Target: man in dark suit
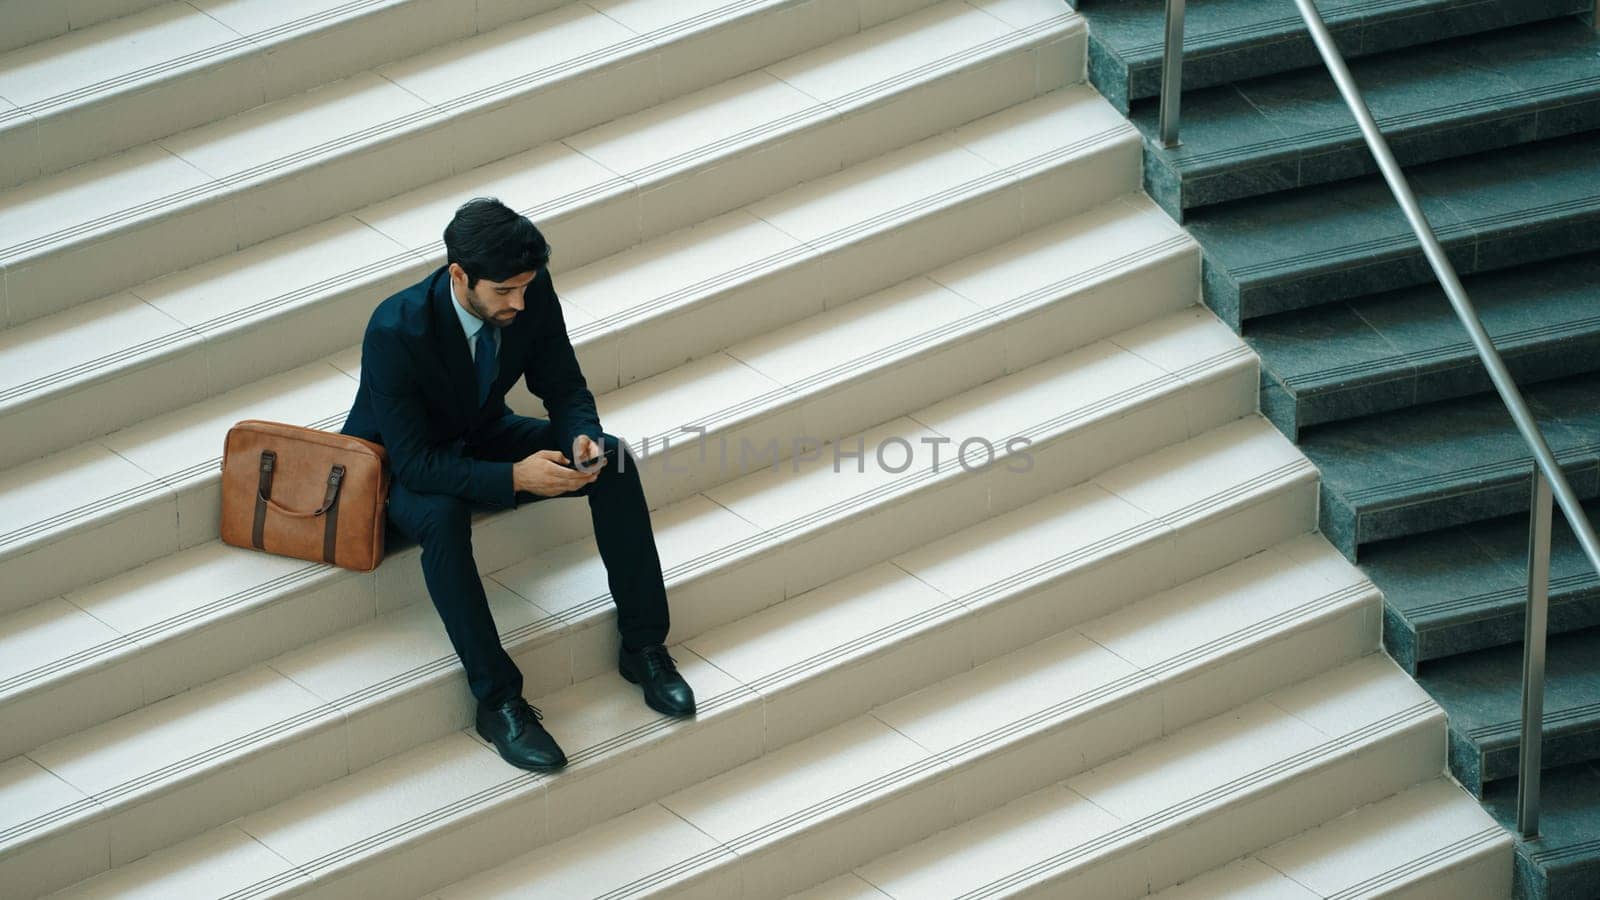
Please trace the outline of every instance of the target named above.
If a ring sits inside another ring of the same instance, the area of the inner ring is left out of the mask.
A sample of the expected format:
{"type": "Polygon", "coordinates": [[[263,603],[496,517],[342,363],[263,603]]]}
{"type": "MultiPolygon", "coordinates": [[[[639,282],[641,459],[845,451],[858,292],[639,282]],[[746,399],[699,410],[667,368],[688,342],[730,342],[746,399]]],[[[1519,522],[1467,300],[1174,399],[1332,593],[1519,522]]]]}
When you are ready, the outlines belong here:
{"type": "Polygon", "coordinates": [[[444,231],[448,264],[378,304],[365,331],[359,389],[342,431],[384,445],[392,468],[387,527],[421,544],[424,580],[477,700],[476,728],[510,763],[526,769],[556,769],[566,764],[564,752],[539,722],[544,717],[522,697],[522,674],[500,643],[470,545],[470,516],[474,507],[508,508],[549,497],[587,496],[598,546],[618,615],[620,675],[641,686],[647,705],[668,715],[693,715],[694,697],[663,644],[670,624],[664,582],[639,473],[626,444],[600,428],[594,400],[574,354],[547,266],[551,248],[534,224],[494,198],[477,198],[462,205],[444,231]],[[546,405],[550,419],[516,415],[503,403],[506,392],[520,375],[546,405]]]}

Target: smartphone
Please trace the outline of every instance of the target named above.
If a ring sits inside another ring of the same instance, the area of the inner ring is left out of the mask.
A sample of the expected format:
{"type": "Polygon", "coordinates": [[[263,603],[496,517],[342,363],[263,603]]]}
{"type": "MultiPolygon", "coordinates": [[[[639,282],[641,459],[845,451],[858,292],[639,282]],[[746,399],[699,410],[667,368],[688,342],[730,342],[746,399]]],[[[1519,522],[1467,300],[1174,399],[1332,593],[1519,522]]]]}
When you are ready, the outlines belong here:
{"type": "Polygon", "coordinates": [[[576,470],[580,467],[585,470],[592,471],[592,467],[602,459],[604,454],[601,454],[582,461],[575,465],[569,466],[576,470]]]}
{"type": "Polygon", "coordinates": [[[601,453],[586,460],[581,461],[575,465],[569,465],[576,470],[580,467],[586,470],[590,470],[604,455],[603,450],[601,453]]]}

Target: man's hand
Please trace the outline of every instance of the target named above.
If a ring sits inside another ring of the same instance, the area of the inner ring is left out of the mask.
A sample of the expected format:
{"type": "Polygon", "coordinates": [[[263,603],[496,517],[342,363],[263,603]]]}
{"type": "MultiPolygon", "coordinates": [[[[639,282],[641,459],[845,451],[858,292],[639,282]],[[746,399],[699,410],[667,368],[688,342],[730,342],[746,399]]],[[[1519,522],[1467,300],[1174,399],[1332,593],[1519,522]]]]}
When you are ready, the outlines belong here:
{"type": "Polygon", "coordinates": [[[600,469],[598,465],[586,473],[570,467],[568,458],[558,450],[540,450],[513,464],[514,491],[526,491],[542,496],[551,497],[579,489],[598,478],[600,469]]]}
{"type": "Polygon", "coordinates": [[[597,471],[600,466],[606,464],[607,460],[602,456],[604,451],[602,445],[586,434],[579,434],[575,440],[575,457],[579,462],[574,464],[581,471],[597,471]],[[598,463],[592,464],[592,469],[585,470],[582,466],[583,462],[592,460],[599,456],[598,463]]]}

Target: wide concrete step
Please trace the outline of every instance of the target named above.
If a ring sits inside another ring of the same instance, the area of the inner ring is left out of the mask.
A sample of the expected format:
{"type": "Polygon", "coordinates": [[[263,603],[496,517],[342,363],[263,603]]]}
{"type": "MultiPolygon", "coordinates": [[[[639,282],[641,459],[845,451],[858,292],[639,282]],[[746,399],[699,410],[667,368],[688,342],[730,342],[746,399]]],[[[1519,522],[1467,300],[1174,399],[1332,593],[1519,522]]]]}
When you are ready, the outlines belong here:
{"type": "MultiPolygon", "coordinates": [[[[1160,320],[1125,334],[1132,350],[1106,341],[1002,377],[839,441],[866,452],[858,473],[835,465],[832,446],[795,466],[767,466],[657,511],[664,568],[673,598],[675,635],[692,635],[1029,503],[1041,495],[1093,480],[1079,495],[1096,503],[1094,547],[1154,541],[1203,566],[1239,544],[1251,548],[1312,527],[1316,474],[1301,455],[1248,408],[1254,366],[1217,362],[1172,373],[1148,359],[1180,360],[1204,351],[1194,332],[1160,320]],[[939,454],[939,441],[983,439],[996,448],[993,457],[954,459],[954,446],[939,454]],[[915,448],[903,465],[881,456],[890,442],[915,448]],[[1197,547],[1173,531],[1193,522],[1197,547]],[[1238,478],[1223,486],[1210,472],[1216,466],[1238,478]],[[1112,468],[1141,451],[1154,456],[1112,468]],[[1061,410],[1064,395],[1083,405],[1061,410]]],[[[377,571],[408,582],[402,596],[373,597],[375,579],[248,552],[250,560],[296,574],[302,590],[225,627],[204,627],[180,652],[130,662],[110,692],[79,688],[94,701],[66,708],[44,702],[5,709],[7,741],[77,718],[77,731],[27,750],[10,763],[25,802],[5,805],[13,816],[0,870],[37,873],[41,860],[105,858],[106,848],[117,863],[252,809],[276,783],[277,800],[468,724],[460,669],[426,601],[374,619],[371,610],[425,594],[417,567],[390,560],[377,571]],[[166,673],[195,674],[233,673],[157,701],[166,673]],[[83,759],[75,796],[62,795],[51,766],[83,759]],[[361,625],[308,648],[307,622],[361,625]],[[257,664],[266,648],[288,648],[257,664]],[[119,701],[133,710],[113,719],[119,701]]],[[[615,654],[614,612],[603,567],[590,537],[529,554],[531,536],[573,531],[582,505],[537,504],[474,527],[474,557],[497,583],[495,617],[509,652],[526,660],[529,696],[608,671],[615,654]],[[516,526],[565,515],[562,528],[516,526]]],[[[147,571],[141,592],[109,592],[95,615],[152,613],[175,599],[173,590],[152,590],[147,571]]],[[[172,571],[188,560],[175,558],[162,567],[194,585],[222,585],[220,578],[172,571]]],[[[269,594],[270,588],[232,592],[207,610],[269,594]]],[[[1214,335],[1233,337],[1199,309],[1214,335]]]]}
{"type": "MultiPolygon", "coordinates": [[[[1321,59],[1292,0],[1214,0],[1187,5],[1183,86],[1185,91],[1310,67],[1321,69],[1321,59]]],[[[1581,13],[1590,5],[1584,0],[1378,0],[1374,2],[1319,3],[1319,8],[1343,55],[1349,58],[1426,44],[1461,35],[1492,31],[1516,24],[1581,13]]],[[[1120,109],[1127,112],[1132,101],[1159,97],[1166,0],[1068,0],[1083,11],[1091,26],[1090,60],[1093,83],[1120,109]]],[[[1185,130],[1191,120],[1185,97],[1185,130]]]]}
{"type": "MultiPolygon", "coordinates": [[[[1531,492],[1532,455],[1498,394],[1482,394],[1325,426],[1303,435],[1299,446],[1323,473],[1321,526],[1332,542],[1354,560],[1363,545],[1528,510],[1531,492]]],[[[1600,372],[1526,386],[1521,390],[1545,438],[1580,501],[1600,496],[1600,407],[1593,402],[1600,388],[1600,372]]]]}
{"type": "Polygon", "coordinates": [[[722,878],[742,879],[748,896],[777,895],[834,874],[860,855],[987,809],[1001,796],[1016,796],[1296,679],[1332,668],[1371,650],[1378,595],[1314,534],[1261,548],[1219,571],[1195,576],[1169,541],[1152,541],[1134,557],[1061,560],[1059,542],[1043,546],[1036,528],[1064,536],[1105,517],[1083,515],[1081,491],[1068,491],[707,631],[673,646],[690,681],[700,681],[700,711],[692,721],[674,722],[642,708],[635,689],[610,672],[534,700],[573,761],[564,772],[533,777],[508,769],[482,741],[456,733],[87,882],[82,891],[176,886],[226,842],[253,838],[297,865],[275,873],[234,869],[206,887],[215,896],[242,889],[269,895],[308,885],[315,895],[416,896],[500,862],[509,864],[473,883],[534,873],[523,895],[571,894],[574,876],[585,877],[583,896],[670,879],[700,897],[722,878]],[[1086,591],[1088,583],[1112,585],[1112,570],[1143,574],[1110,591],[1086,591]],[[382,799],[403,778],[409,798],[382,799]]]}
{"type": "MultiPolygon", "coordinates": [[[[1523,642],[1528,583],[1528,516],[1524,513],[1507,516],[1369,545],[1363,549],[1362,567],[1386,594],[1385,649],[1407,670],[1415,673],[1422,663],[1468,651],[1523,642]]],[[[1584,554],[1562,512],[1554,512],[1548,593],[1549,604],[1548,631],[1552,635],[1600,625],[1600,576],[1584,554]]],[[[1591,522],[1600,522],[1600,501],[1584,504],[1591,522]]]]}
{"type": "Polygon", "coordinates": [[[56,0],[0,0],[0,16],[7,24],[7,29],[0,33],[0,50],[9,50],[57,37],[74,30],[84,29],[107,20],[132,14],[171,0],[79,0],[75,2],[60,2],[56,0]]]}
{"type": "MultiPolygon", "coordinates": [[[[1052,129],[1090,97],[1046,97],[973,125],[971,147],[1000,146],[1048,160],[1018,173],[1001,169],[940,137],[766,199],[701,228],[691,228],[574,271],[572,297],[562,312],[592,388],[602,396],[696,360],[698,368],[677,375],[683,391],[716,377],[719,368],[745,374],[738,389],[746,399],[782,385],[813,392],[830,382],[849,381],[816,357],[782,365],[764,377],[720,351],[874,290],[934,271],[970,302],[968,314],[997,310],[1003,318],[1084,293],[1098,298],[1085,319],[1061,307],[1074,322],[1057,351],[1189,304],[1197,292],[1193,244],[1141,198],[1112,202],[1137,186],[1137,156],[1129,129],[1094,133],[1074,153],[1038,149],[1059,146],[1052,129]],[[1092,188],[1057,193],[1070,168],[1091,177],[1092,188]],[[951,256],[1008,241],[1008,249],[951,262],[951,256]],[[1105,302],[1110,293],[1138,298],[1119,306],[1105,302]],[[1059,201],[1033,202],[1033,187],[1059,201]],[[984,273],[990,263],[1007,267],[1005,276],[984,273]],[[1073,216],[1085,204],[1108,204],[1073,216]]],[[[220,447],[228,427],[246,417],[291,421],[336,430],[349,407],[360,346],[12,469],[0,477],[0,496],[19,525],[0,538],[0,571],[13,583],[9,609],[69,591],[164,555],[217,538],[220,447]],[[126,538],[109,554],[103,539],[112,531],[126,538]],[[82,541],[99,534],[94,555],[82,556],[82,541]]],[[[756,412],[704,395],[702,411],[722,418],[756,412]]],[[[520,384],[511,403],[532,413],[543,405],[520,384]]],[[[943,332],[925,332],[900,351],[926,349],[944,340],[943,332]]],[[[995,311],[950,326],[963,331],[994,318],[995,311]]],[[[683,427],[658,417],[649,427],[683,427]]],[[[886,332],[867,338],[894,343],[886,332]]]]}
{"type": "MultiPolygon", "coordinates": [[[[1547,770],[1542,774],[1539,835],[1531,840],[1516,840],[1517,863],[1513,896],[1551,900],[1582,900],[1600,895],[1600,766],[1589,762],[1547,770]]],[[[1513,778],[1489,784],[1484,803],[1503,827],[1514,832],[1517,827],[1517,788],[1513,778]]]]}
{"type": "MultiPolygon", "coordinates": [[[[1368,176],[1194,210],[1187,218],[1189,229],[1205,250],[1206,302],[1235,329],[1258,317],[1385,291],[1435,282],[1416,237],[1381,176],[1368,176]]],[[[1599,130],[1410,167],[1407,178],[1455,269],[1463,276],[1589,252],[1600,247],[1600,134],[1599,130]]]]}
{"type": "MultiPolygon", "coordinates": [[[[898,898],[1036,896],[1139,898],[1189,880],[1346,813],[1439,775],[1438,743],[1444,717],[1411,680],[1379,652],[1294,682],[1270,680],[1258,696],[1184,727],[1162,729],[1141,745],[1106,761],[1058,760],[1044,776],[1067,772],[1059,778],[1012,777],[1045,783],[1016,799],[885,855],[851,854],[851,874],[883,894],[898,898]]],[[[695,824],[698,808],[667,797],[662,803],[695,824]]],[[[439,897],[490,896],[445,891],[439,897]]],[[[1029,776],[1046,765],[1029,760],[1029,776]]],[[[831,896],[826,887],[807,899],[831,896]]]]}
{"type": "Polygon", "coordinates": [[[1504,900],[1512,895],[1513,837],[1447,777],[1437,777],[1356,810],[1206,874],[1156,894],[1154,900],[1213,900],[1278,897],[1305,900],[1369,897],[1504,900]]]}
{"type": "MultiPolygon", "coordinates": [[[[1263,359],[1262,411],[1293,439],[1305,428],[1491,391],[1493,386],[1457,315],[1438,285],[1424,285],[1251,320],[1245,339],[1263,359]]],[[[1490,337],[1519,386],[1600,370],[1600,257],[1574,256],[1466,277],[1462,282],[1490,337]]]]}
{"type": "MultiPolygon", "coordinates": [[[[1417,681],[1441,704],[1450,718],[1450,756],[1452,772],[1461,784],[1481,796],[1488,782],[1517,778],[1520,754],[1523,646],[1508,645],[1461,653],[1423,665],[1417,681]]],[[[1589,628],[1549,637],[1547,644],[1545,694],[1541,732],[1541,764],[1547,768],[1600,760],[1600,628],[1589,628]]]]}
{"type": "MultiPolygon", "coordinates": [[[[372,67],[556,8],[563,0],[484,4],[471,0],[351,0],[322,3],[285,3],[280,0],[199,0],[195,3],[161,2],[130,14],[34,42],[0,54],[0,187],[8,187],[192,128],[372,67]]],[[[0,11],[8,32],[15,25],[12,13],[0,11]]],[[[58,8],[94,6],[82,3],[54,3],[58,8]]]]}
{"type": "MultiPolygon", "coordinates": [[[[745,129],[776,118],[841,118],[849,107],[881,99],[885,84],[905,88],[923,80],[922,66],[954,57],[974,69],[1012,53],[1063,41],[1082,43],[1082,20],[1049,2],[976,1],[1007,8],[1006,19],[959,0],[947,0],[859,33],[858,0],[741,0],[710,10],[655,0],[612,10],[640,31],[586,4],[573,4],[508,26],[520,39],[494,49],[507,65],[485,66],[482,55],[504,35],[493,31],[343,79],[0,194],[7,244],[0,252],[6,271],[7,324],[17,324],[354,210],[362,206],[697,91],[748,75],[743,87],[760,81],[771,91],[745,129]]],[[[609,169],[577,149],[568,151],[589,161],[591,180],[619,190],[650,173],[609,169]]],[[[1075,68],[1071,48],[1061,48],[1046,67],[1061,83],[1075,68]]],[[[391,248],[388,255],[430,247],[438,241],[431,228],[428,241],[391,248]]],[[[1038,80],[1028,68],[1028,97],[1038,91],[1038,80]]]]}
{"type": "MultiPolygon", "coordinates": [[[[656,303],[602,295],[569,314],[576,342],[654,334],[665,317],[703,329],[706,318],[682,314],[693,305],[781,290],[780,282],[816,284],[822,267],[833,292],[856,289],[858,272],[871,290],[928,268],[935,248],[915,247],[916,223],[972,216],[983,201],[1024,211],[980,230],[946,226],[940,234],[957,252],[977,250],[1137,186],[1136,133],[1088,87],[1054,91],[1082,76],[1068,58],[1081,42],[1081,29],[1041,49],[978,9],[956,2],[892,22],[764,71],[755,72],[189,268],[0,332],[7,363],[0,371],[0,420],[19,437],[0,448],[0,467],[15,465],[357,345],[374,303],[445,262],[439,226],[465,198],[500,193],[534,217],[560,252],[560,284],[638,275],[630,285],[656,303]],[[898,231],[907,265],[878,277],[855,247],[898,231]],[[1110,153],[1122,168],[1084,177],[1088,190],[1067,190],[1050,177],[1110,153]],[[841,171],[855,172],[784,196],[782,191],[841,171]],[[587,264],[632,248],[636,254],[590,271],[587,264]],[[829,100],[814,101],[796,83],[829,100]]],[[[679,334],[632,358],[647,368],[688,337],[679,334]]],[[[592,375],[604,383],[618,366],[612,363],[592,375]]],[[[704,328],[717,337],[737,326],[704,328]]]]}
{"type": "MultiPolygon", "coordinates": [[[[1400,164],[1409,165],[1498,149],[1600,127],[1600,37],[1583,22],[1568,16],[1354,60],[1349,69],[1400,164]]],[[[1147,190],[1179,221],[1189,209],[1377,172],[1376,162],[1326,68],[1319,66],[1185,94],[1182,105],[1182,144],[1169,150],[1159,142],[1159,103],[1141,104],[1132,117],[1145,136],[1147,190]]]]}

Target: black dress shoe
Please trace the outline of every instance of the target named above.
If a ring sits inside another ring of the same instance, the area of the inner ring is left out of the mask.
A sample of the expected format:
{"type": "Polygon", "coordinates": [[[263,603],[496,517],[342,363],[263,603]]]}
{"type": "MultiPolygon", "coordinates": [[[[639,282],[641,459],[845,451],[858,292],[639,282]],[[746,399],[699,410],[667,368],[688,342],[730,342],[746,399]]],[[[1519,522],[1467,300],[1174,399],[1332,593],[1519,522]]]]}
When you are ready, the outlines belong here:
{"type": "Polygon", "coordinates": [[[476,729],[478,734],[493,744],[506,761],[520,768],[538,771],[554,770],[566,766],[567,760],[561,748],[539,722],[543,714],[522,697],[517,696],[492,709],[479,708],[476,717],[476,729]]]}
{"type": "Polygon", "coordinates": [[[695,714],[695,700],[693,691],[676,669],[674,660],[663,643],[647,644],[636,652],[629,652],[624,644],[619,651],[619,672],[627,681],[641,685],[647,705],[659,712],[674,716],[685,716],[695,714]]]}

